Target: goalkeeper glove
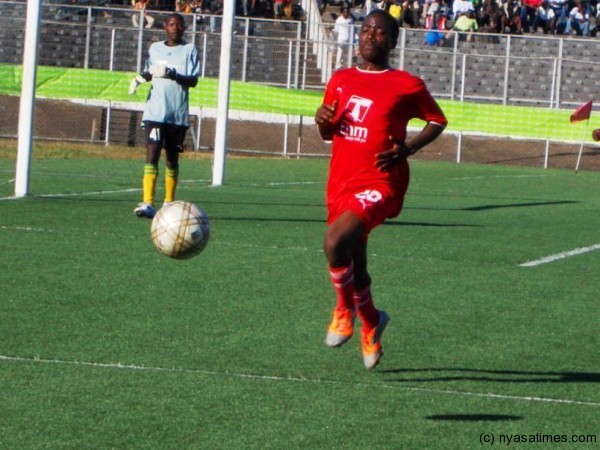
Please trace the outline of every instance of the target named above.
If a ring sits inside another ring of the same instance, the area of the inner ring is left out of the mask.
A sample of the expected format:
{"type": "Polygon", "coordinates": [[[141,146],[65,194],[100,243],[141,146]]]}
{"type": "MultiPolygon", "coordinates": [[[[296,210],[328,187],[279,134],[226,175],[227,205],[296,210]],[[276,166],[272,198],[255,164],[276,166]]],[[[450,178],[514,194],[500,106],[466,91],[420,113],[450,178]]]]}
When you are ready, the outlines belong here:
{"type": "Polygon", "coordinates": [[[165,64],[154,64],[149,67],[149,72],[153,77],[158,78],[164,78],[166,73],[167,68],[165,64]]]}
{"type": "Polygon", "coordinates": [[[177,73],[175,69],[173,68],[166,68],[165,75],[165,77],[170,79],[176,81],[177,77],[177,73]]]}
{"type": "Polygon", "coordinates": [[[139,85],[145,82],[146,82],[145,78],[140,75],[138,75],[131,81],[129,89],[129,95],[134,95],[139,85]]]}

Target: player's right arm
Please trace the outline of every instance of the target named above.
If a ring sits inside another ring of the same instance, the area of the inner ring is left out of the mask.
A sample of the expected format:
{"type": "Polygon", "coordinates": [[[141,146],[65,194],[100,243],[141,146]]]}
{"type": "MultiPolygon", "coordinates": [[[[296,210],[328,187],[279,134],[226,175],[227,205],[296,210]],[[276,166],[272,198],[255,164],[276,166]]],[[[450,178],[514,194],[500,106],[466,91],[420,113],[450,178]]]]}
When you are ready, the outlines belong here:
{"type": "Polygon", "coordinates": [[[338,119],[336,115],[338,103],[338,98],[340,90],[339,85],[340,81],[339,72],[336,72],[329,81],[326,87],[322,103],[316,111],[314,120],[318,127],[319,134],[324,141],[331,142],[333,138],[338,119]]]}
{"type": "Polygon", "coordinates": [[[317,109],[314,120],[318,127],[319,133],[322,139],[326,141],[330,141],[333,139],[334,129],[334,124],[333,120],[335,115],[336,103],[334,100],[334,103],[330,105],[331,104],[324,103],[317,109]]]}

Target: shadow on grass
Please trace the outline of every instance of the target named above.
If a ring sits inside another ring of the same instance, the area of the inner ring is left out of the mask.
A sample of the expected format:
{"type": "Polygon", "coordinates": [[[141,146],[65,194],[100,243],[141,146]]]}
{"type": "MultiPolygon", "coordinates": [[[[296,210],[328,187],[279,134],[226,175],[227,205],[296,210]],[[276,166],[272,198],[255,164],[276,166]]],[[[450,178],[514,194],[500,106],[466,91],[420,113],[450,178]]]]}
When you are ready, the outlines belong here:
{"type": "MultiPolygon", "coordinates": [[[[478,205],[480,206],[450,208],[432,207],[404,206],[403,210],[446,211],[482,211],[505,208],[514,208],[576,204],[582,203],[581,201],[569,200],[563,201],[542,201],[518,203],[478,205]]],[[[271,202],[246,202],[215,200],[201,200],[185,199],[200,206],[204,206],[213,204],[224,205],[255,206],[298,208],[312,207],[326,209],[325,205],[321,203],[293,203],[271,202]]],[[[87,202],[110,203],[126,203],[131,204],[132,200],[126,199],[94,198],[85,193],[79,194],[76,193],[72,194],[50,194],[32,195],[31,198],[35,198],[47,200],[74,201],[79,202],[83,201],[87,202]]],[[[386,222],[386,224],[399,225],[410,225],[433,226],[432,224],[403,222],[393,220],[386,222]]],[[[231,217],[222,219],[227,220],[275,220],[277,219],[247,218],[237,218],[231,217]]],[[[457,224],[456,226],[473,226],[471,225],[457,224]]]]}
{"type": "Polygon", "coordinates": [[[456,421],[471,422],[488,421],[492,422],[501,421],[508,421],[521,420],[524,418],[521,416],[498,414],[440,414],[438,415],[433,415],[424,417],[429,420],[442,421],[456,421]]]}
{"type": "MultiPolygon", "coordinates": [[[[230,221],[245,221],[268,222],[279,222],[302,223],[320,223],[325,224],[325,219],[313,219],[291,218],[276,218],[254,217],[225,217],[217,215],[210,215],[211,220],[230,221]]],[[[404,226],[427,227],[467,227],[471,228],[476,227],[483,227],[483,225],[479,225],[456,223],[444,223],[422,222],[408,222],[394,221],[392,222],[385,222],[382,226],[404,226]]]]}
{"type": "MultiPolygon", "coordinates": [[[[210,208],[206,208],[206,205],[213,204],[220,204],[266,206],[304,207],[311,206],[323,207],[323,205],[297,204],[273,203],[250,203],[230,202],[208,201],[204,202],[192,200],[188,200],[205,209],[211,220],[227,221],[266,222],[293,223],[319,223],[324,224],[326,221],[325,216],[317,218],[277,217],[263,217],[249,216],[245,217],[235,216],[225,216],[218,214],[212,214],[210,208]]],[[[483,225],[460,223],[411,222],[392,220],[388,220],[382,226],[400,226],[423,227],[449,228],[458,227],[476,228],[483,227],[483,225]]],[[[83,199],[76,197],[63,197],[56,195],[41,195],[36,198],[46,200],[71,201],[81,202],[83,199]]],[[[84,202],[104,203],[108,204],[113,203],[122,203],[135,204],[128,200],[122,200],[95,198],[85,198],[84,202]]]]}
{"type": "Polygon", "coordinates": [[[567,204],[571,204],[582,203],[578,201],[553,201],[551,202],[536,202],[520,203],[516,203],[501,205],[484,205],[472,207],[462,208],[459,210],[468,211],[482,211],[494,209],[507,208],[533,207],[538,206],[562,205],[567,204]]]}
{"type": "MultiPolygon", "coordinates": [[[[405,206],[402,210],[416,210],[449,211],[482,211],[494,209],[547,206],[578,204],[582,201],[568,200],[562,201],[537,201],[517,203],[499,204],[492,204],[469,207],[446,208],[428,207],[405,206]]],[[[217,204],[243,205],[283,207],[312,207],[325,208],[325,204],[321,203],[298,203],[294,204],[290,203],[270,202],[250,202],[222,201],[217,200],[213,201],[199,201],[199,204],[208,204],[212,203],[217,204]]]]}
{"type": "Polygon", "coordinates": [[[394,369],[382,370],[381,373],[388,374],[395,374],[400,376],[400,378],[390,379],[389,381],[408,383],[413,382],[437,382],[460,381],[476,381],[510,383],[596,383],[600,382],[600,373],[586,372],[557,372],[549,371],[545,372],[502,370],[468,369],[466,368],[426,368],[422,369],[394,369]],[[441,376],[436,375],[441,372],[449,374],[441,376]]]}
{"type": "Polygon", "coordinates": [[[566,200],[564,201],[547,201],[527,202],[519,203],[497,204],[492,204],[458,208],[447,208],[425,207],[409,207],[405,209],[420,210],[443,211],[465,211],[474,212],[492,210],[496,209],[511,208],[536,207],[539,206],[551,206],[583,203],[580,201],[566,200]]]}

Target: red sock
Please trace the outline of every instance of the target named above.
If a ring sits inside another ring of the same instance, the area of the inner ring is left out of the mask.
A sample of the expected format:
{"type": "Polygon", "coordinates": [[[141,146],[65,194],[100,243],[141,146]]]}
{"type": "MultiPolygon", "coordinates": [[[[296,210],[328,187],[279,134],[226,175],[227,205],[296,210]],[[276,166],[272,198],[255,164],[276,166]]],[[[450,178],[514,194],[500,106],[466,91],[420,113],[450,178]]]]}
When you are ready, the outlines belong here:
{"type": "Polygon", "coordinates": [[[353,300],[357,308],[357,313],[363,324],[363,332],[368,333],[378,325],[379,317],[378,311],[375,307],[372,298],[370,285],[360,291],[353,293],[353,300]]]}
{"type": "Polygon", "coordinates": [[[353,298],[354,286],[354,265],[352,261],[349,266],[336,268],[329,267],[330,278],[337,295],[336,305],[336,309],[354,309],[354,302],[353,298]]]}

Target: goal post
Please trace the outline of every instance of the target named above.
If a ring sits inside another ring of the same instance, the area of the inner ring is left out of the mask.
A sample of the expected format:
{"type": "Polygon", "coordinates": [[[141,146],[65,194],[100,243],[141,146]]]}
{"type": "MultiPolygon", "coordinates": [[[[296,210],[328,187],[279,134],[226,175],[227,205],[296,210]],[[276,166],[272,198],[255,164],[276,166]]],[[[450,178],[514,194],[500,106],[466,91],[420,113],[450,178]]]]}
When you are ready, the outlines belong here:
{"type": "MultiPolygon", "coordinates": [[[[30,176],[33,141],[36,88],[37,68],[41,15],[41,0],[33,0],[28,2],[25,28],[25,41],[23,55],[23,72],[19,112],[18,135],[18,145],[15,180],[15,197],[23,197],[29,195],[30,176]]],[[[221,39],[221,50],[219,71],[218,101],[213,168],[213,186],[221,186],[224,181],[227,148],[227,129],[230,89],[231,54],[234,18],[235,14],[234,2],[225,2],[224,6],[221,39]]]]}
{"type": "Polygon", "coordinates": [[[222,26],[220,56],[218,91],[218,101],[213,169],[213,177],[212,182],[213,186],[221,186],[224,181],[224,176],[226,160],[227,134],[227,125],[229,105],[230,87],[231,55],[233,28],[235,9],[233,1],[226,1],[224,5],[222,26]]]}
{"type": "Polygon", "coordinates": [[[29,195],[29,182],[32,152],[34,119],[34,111],[36,88],[37,60],[41,9],[41,0],[28,0],[27,8],[24,51],[23,55],[23,73],[18,126],[18,147],[15,182],[15,197],[23,197],[29,195]]]}

